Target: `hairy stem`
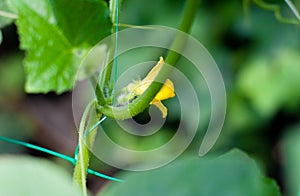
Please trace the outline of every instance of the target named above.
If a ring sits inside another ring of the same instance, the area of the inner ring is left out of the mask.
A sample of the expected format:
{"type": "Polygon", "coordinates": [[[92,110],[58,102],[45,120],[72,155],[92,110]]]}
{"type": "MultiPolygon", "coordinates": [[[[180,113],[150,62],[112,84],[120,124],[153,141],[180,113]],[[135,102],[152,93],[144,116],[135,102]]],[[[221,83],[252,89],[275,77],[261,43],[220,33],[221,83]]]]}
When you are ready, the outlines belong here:
{"type": "MultiPolygon", "coordinates": [[[[162,86],[163,83],[153,82],[145,92],[131,103],[126,106],[121,106],[117,107],[109,105],[108,104],[104,106],[99,106],[98,109],[105,115],[111,118],[119,119],[123,119],[130,118],[136,115],[144,110],[149,104],[151,102],[162,86]]],[[[187,0],[185,6],[181,23],[179,30],[188,33],[190,30],[198,9],[201,0],[187,0]]],[[[185,40],[179,33],[175,39],[172,45],[171,49],[166,58],[166,63],[175,66],[181,55],[171,50],[183,49],[185,40]]],[[[166,66],[163,66],[160,72],[157,76],[155,80],[158,81],[165,81],[170,71],[166,66]]]]}
{"type": "MultiPolygon", "coordinates": [[[[79,129],[78,154],[77,160],[74,171],[73,179],[74,183],[81,187],[84,196],[88,195],[87,194],[86,182],[86,178],[88,170],[90,155],[87,145],[92,148],[96,135],[96,131],[91,130],[91,132],[87,132],[85,135],[85,131],[88,130],[89,125],[86,126],[87,119],[93,105],[94,105],[94,101],[91,101],[86,108],[82,117],[79,129]]],[[[102,74],[101,77],[103,80],[99,83],[96,79],[92,77],[91,80],[92,83],[96,83],[95,90],[96,97],[98,105],[105,105],[105,96],[102,90],[105,88],[110,88],[112,67],[113,67],[113,63],[109,63],[108,67],[106,69],[102,74]]],[[[111,14],[112,22],[115,23],[118,18],[118,0],[111,0],[111,14]]],[[[114,55],[115,51],[115,47],[111,47],[108,55],[114,55]]],[[[117,37],[114,38],[116,39],[112,39],[112,46],[116,46],[114,45],[117,44],[117,37]]],[[[112,29],[112,33],[119,31],[117,26],[112,29]]],[[[90,115],[89,122],[93,121],[90,115]]],[[[100,118],[99,114],[95,119],[100,118]]]]}
{"type": "Polygon", "coordinates": [[[121,1],[122,0],[110,0],[110,15],[112,22],[114,25],[112,29],[112,34],[115,36],[112,36],[110,46],[108,53],[108,58],[106,59],[112,59],[114,60],[110,62],[106,62],[108,63],[104,70],[103,70],[100,83],[101,89],[103,89],[110,95],[112,92],[112,87],[114,84],[112,83],[116,82],[112,80],[112,74],[115,62],[115,59],[114,59],[116,52],[117,48],[118,36],[117,38],[118,24],[118,14],[121,1]]]}
{"type": "MultiPolygon", "coordinates": [[[[107,104],[103,106],[103,95],[102,91],[98,89],[100,92],[100,97],[97,97],[98,101],[98,109],[106,116],[118,119],[122,119],[129,118],[143,111],[149,104],[153,99],[163,84],[157,82],[153,82],[145,92],[139,97],[131,103],[129,104],[129,108],[126,106],[118,107],[112,106],[107,104]]],[[[81,187],[84,195],[87,195],[86,182],[86,177],[88,168],[89,160],[89,152],[86,146],[84,140],[87,138],[84,138],[85,127],[88,115],[92,107],[93,103],[92,101],[86,108],[81,121],[79,131],[79,152],[77,162],[75,167],[73,179],[74,179],[74,183],[81,187]]],[[[185,7],[183,16],[179,30],[187,33],[189,32],[199,6],[200,0],[187,0],[185,7]]],[[[176,66],[175,65],[181,56],[179,54],[170,50],[166,59],[166,63],[176,66]]],[[[180,49],[184,47],[184,39],[181,35],[177,35],[172,45],[172,49],[176,50],[180,49]]],[[[166,80],[168,73],[171,71],[164,66],[163,66],[160,72],[157,76],[158,79],[166,80]]],[[[104,77],[104,85],[111,76],[111,70],[107,70],[105,74],[101,77],[104,77]]],[[[87,142],[91,144],[94,142],[95,135],[92,135],[87,142]]]]}
{"type": "Polygon", "coordinates": [[[90,156],[89,151],[86,145],[86,143],[93,142],[94,140],[95,134],[88,134],[91,135],[91,136],[88,141],[85,137],[86,124],[90,111],[94,104],[94,101],[91,101],[87,106],[82,117],[79,128],[79,132],[78,145],[79,148],[78,155],[74,171],[73,178],[73,182],[79,187],[80,187],[84,196],[87,196],[86,180],[87,172],[89,164],[89,160],[90,156]]]}
{"type": "Polygon", "coordinates": [[[93,75],[90,79],[91,82],[94,87],[95,85],[95,94],[97,102],[100,105],[105,105],[106,101],[105,103],[105,98],[102,90],[100,85],[99,84],[97,80],[97,77],[96,79],[93,75]]]}

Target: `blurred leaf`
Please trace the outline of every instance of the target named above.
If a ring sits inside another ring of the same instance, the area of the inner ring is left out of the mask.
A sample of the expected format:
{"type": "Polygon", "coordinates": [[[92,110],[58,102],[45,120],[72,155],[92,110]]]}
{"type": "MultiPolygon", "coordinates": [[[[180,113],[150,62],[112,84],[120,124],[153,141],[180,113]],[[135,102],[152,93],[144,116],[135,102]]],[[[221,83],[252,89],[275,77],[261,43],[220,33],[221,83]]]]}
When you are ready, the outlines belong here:
{"type": "Polygon", "coordinates": [[[2,35],[2,31],[0,29],[0,44],[1,44],[3,39],[2,35]]]}
{"type": "MultiPolygon", "coordinates": [[[[0,28],[2,28],[7,25],[8,25],[13,22],[13,19],[6,17],[0,15],[0,28]]],[[[7,12],[7,13],[11,13],[11,11],[8,7],[7,5],[7,1],[5,0],[0,0],[0,11],[7,12]]],[[[1,44],[1,40],[0,38],[0,42],[1,44]]]]}
{"type": "Polygon", "coordinates": [[[299,75],[300,71],[300,65],[299,67],[300,58],[298,51],[290,49],[277,50],[277,53],[272,56],[256,57],[240,71],[237,82],[239,90],[249,99],[256,110],[264,117],[269,117],[279,110],[282,106],[291,109],[299,104],[300,91],[294,89],[300,89],[300,79],[299,75]]]}
{"type": "Polygon", "coordinates": [[[56,1],[42,0],[38,1],[34,0],[8,0],[9,4],[19,15],[17,22],[18,29],[21,39],[21,48],[27,51],[27,55],[25,60],[26,82],[26,91],[32,93],[55,91],[59,93],[72,89],[74,82],[78,66],[89,50],[93,46],[99,41],[110,33],[111,25],[108,8],[106,4],[103,0],[96,0],[92,1],[84,0],[78,0],[70,1],[64,0],[56,1]]]}
{"type": "Polygon", "coordinates": [[[299,168],[300,162],[300,125],[297,126],[287,131],[287,133],[284,138],[282,148],[284,164],[284,173],[285,179],[284,181],[287,188],[287,195],[297,195],[298,192],[300,187],[300,166],[299,168]]]}
{"type": "Polygon", "coordinates": [[[228,99],[227,119],[224,125],[226,130],[227,129],[232,131],[229,132],[241,131],[242,132],[252,131],[250,132],[255,131],[255,129],[259,123],[258,118],[255,112],[251,111],[245,102],[239,96],[233,95],[228,99]]]}
{"type": "Polygon", "coordinates": [[[61,168],[50,162],[45,160],[34,158],[27,157],[23,156],[0,156],[0,195],[20,195],[41,196],[39,195],[48,196],[60,195],[73,196],[80,195],[74,186],[72,186],[71,178],[68,173],[61,168]]]}
{"type": "Polygon", "coordinates": [[[22,67],[22,59],[24,58],[24,54],[18,53],[16,54],[8,55],[1,58],[0,65],[0,90],[1,88],[0,95],[0,102],[4,99],[8,99],[12,100],[13,99],[15,100],[19,98],[23,95],[24,77],[24,73],[22,67]]]}
{"type": "Polygon", "coordinates": [[[122,183],[115,183],[103,190],[99,195],[142,195],[146,196],[159,195],[195,195],[234,196],[247,195],[251,196],[255,195],[260,196],[274,196],[280,194],[278,187],[274,181],[261,175],[254,161],[251,159],[244,153],[238,150],[233,150],[228,153],[217,158],[209,157],[186,157],[182,160],[178,160],[164,167],[154,170],[136,173],[137,172],[126,172],[121,175],[121,179],[126,180],[122,183]]]}
{"type": "Polygon", "coordinates": [[[145,9],[145,4],[149,1],[143,0],[132,0],[128,1],[124,1],[122,4],[122,11],[121,13],[122,17],[120,18],[121,24],[123,21],[128,24],[141,25],[164,25],[177,27],[180,17],[180,13],[183,3],[178,1],[177,2],[164,0],[151,0],[151,4],[147,4],[147,9],[145,9]]]}

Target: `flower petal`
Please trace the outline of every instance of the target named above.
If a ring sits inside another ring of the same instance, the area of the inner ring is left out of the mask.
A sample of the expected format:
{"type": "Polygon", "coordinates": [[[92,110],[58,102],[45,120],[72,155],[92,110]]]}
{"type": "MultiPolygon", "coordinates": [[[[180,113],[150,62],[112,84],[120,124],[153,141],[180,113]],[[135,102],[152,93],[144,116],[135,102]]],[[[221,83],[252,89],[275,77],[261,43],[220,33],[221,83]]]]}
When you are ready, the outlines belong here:
{"type": "MultiPolygon", "coordinates": [[[[138,80],[134,81],[127,86],[127,90],[130,94],[129,96],[129,100],[144,93],[148,88],[154,80],[164,64],[164,60],[161,56],[160,59],[158,63],[154,66],[143,80],[138,80]]],[[[149,103],[154,105],[159,108],[159,109],[162,113],[162,117],[165,118],[167,115],[167,108],[163,105],[161,101],[175,96],[174,90],[174,86],[173,82],[169,79],[167,79],[159,91],[154,98],[154,99],[149,103]]]]}
{"type": "MultiPolygon", "coordinates": [[[[146,83],[150,83],[149,82],[151,83],[155,78],[159,72],[162,67],[164,63],[164,61],[163,56],[162,58],[161,56],[159,61],[151,70],[143,80],[146,83]]],[[[151,84],[147,84],[149,85],[151,84]]]]}
{"type": "Polygon", "coordinates": [[[154,99],[159,100],[163,100],[174,97],[175,95],[174,90],[174,86],[173,82],[169,79],[168,78],[160,90],[157,94],[154,99]]]}
{"type": "Polygon", "coordinates": [[[156,106],[162,113],[162,117],[165,118],[166,118],[167,114],[167,108],[163,105],[161,101],[157,100],[154,99],[151,103],[152,104],[156,106]]]}

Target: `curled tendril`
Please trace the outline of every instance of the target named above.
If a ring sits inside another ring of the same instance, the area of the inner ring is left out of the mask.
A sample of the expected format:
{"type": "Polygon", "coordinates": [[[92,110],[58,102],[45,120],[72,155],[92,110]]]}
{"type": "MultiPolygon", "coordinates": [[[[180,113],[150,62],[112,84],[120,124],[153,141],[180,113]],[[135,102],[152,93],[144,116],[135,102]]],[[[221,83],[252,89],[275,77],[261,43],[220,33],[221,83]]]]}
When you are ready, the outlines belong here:
{"type": "MultiPolygon", "coordinates": [[[[261,0],[253,0],[254,3],[259,7],[266,10],[274,12],[274,14],[277,20],[283,23],[298,25],[300,26],[300,19],[299,14],[297,10],[291,1],[287,0],[285,0],[286,3],[296,17],[297,19],[286,18],[282,16],[281,11],[280,5],[268,3],[261,0]]],[[[251,0],[244,0],[244,8],[246,11],[247,12],[249,7],[250,1],[251,0]]]]}

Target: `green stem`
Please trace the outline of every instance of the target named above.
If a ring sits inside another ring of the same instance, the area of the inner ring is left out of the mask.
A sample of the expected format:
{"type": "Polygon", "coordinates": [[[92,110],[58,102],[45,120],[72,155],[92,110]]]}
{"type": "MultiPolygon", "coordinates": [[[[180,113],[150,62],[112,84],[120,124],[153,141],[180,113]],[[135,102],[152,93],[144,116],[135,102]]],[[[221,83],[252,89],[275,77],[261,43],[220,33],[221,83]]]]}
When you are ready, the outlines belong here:
{"type": "Polygon", "coordinates": [[[93,76],[89,78],[91,79],[90,80],[93,86],[95,86],[95,94],[97,101],[99,105],[105,105],[106,101],[105,100],[104,95],[101,89],[101,87],[98,82],[96,78],[93,76]]]}
{"type": "Polygon", "coordinates": [[[87,172],[89,164],[89,157],[90,157],[88,148],[85,144],[84,139],[84,135],[87,119],[91,110],[92,106],[94,105],[94,101],[91,101],[87,106],[82,117],[79,128],[79,137],[78,139],[79,151],[76,164],[75,166],[73,178],[73,182],[79,187],[80,187],[82,191],[84,196],[87,196],[86,180],[87,172]]]}
{"type": "MultiPolygon", "coordinates": [[[[104,105],[104,97],[100,87],[96,84],[96,95],[100,111],[107,116],[118,119],[122,119],[129,118],[143,111],[149,104],[153,99],[163,84],[157,82],[153,82],[147,90],[139,97],[136,100],[129,104],[129,113],[128,111],[128,107],[125,106],[121,107],[116,107],[108,105],[104,105]]],[[[77,161],[75,166],[73,179],[74,183],[81,187],[84,196],[88,195],[87,194],[86,181],[86,177],[88,170],[89,160],[90,156],[89,151],[85,143],[92,146],[95,138],[95,132],[89,135],[88,141],[84,136],[86,123],[89,114],[93,105],[94,101],[93,101],[88,104],[85,110],[80,124],[79,131],[79,151],[77,161]]],[[[187,0],[185,7],[182,21],[179,30],[188,33],[191,27],[197,11],[199,6],[200,0],[187,0]]],[[[179,54],[171,50],[168,55],[165,62],[171,65],[175,65],[180,58],[179,54]]],[[[178,34],[175,39],[173,43],[171,48],[174,50],[182,49],[184,46],[184,38],[178,34]]],[[[109,64],[109,69],[105,71],[103,76],[104,78],[102,85],[107,85],[110,77],[111,77],[112,65],[113,64],[109,64]]],[[[166,80],[167,76],[170,71],[165,65],[161,70],[156,79],[161,79],[166,80]]],[[[115,54],[111,48],[110,55],[115,54]]]]}
{"type": "MultiPolygon", "coordinates": [[[[106,63],[108,63],[107,65],[102,72],[100,78],[101,79],[100,84],[100,88],[104,90],[109,96],[111,92],[111,88],[112,88],[110,84],[111,82],[111,75],[113,67],[113,61],[109,62],[106,63]]],[[[110,43],[110,47],[108,53],[108,55],[107,59],[113,59],[114,55],[114,51],[115,51],[114,47],[115,43],[115,40],[112,38],[110,43]]]]}
{"type": "MultiPolygon", "coordinates": [[[[117,107],[109,105],[102,106],[98,106],[98,109],[105,115],[111,118],[120,119],[126,119],[136,115],[144,110],[149,104],[151,102],[162,86],[163,83],[153,82],[145,92],[131,103],[126,106],[121,106],[117,107]]],[[[179,30],[188,33],[190,30],[200,4],[200,0],[187,0],[183,13],[181,24],[179,30]]],[[[175,66],[180,57],[180,55],[172,50],[183,49],[185,43],[185,39],[182,35],[178,34],[175,39],[172,45],[171,49],[166,58],[166,63],[175,66]]],[[[161,70],[157,76],[155,80],[158,81],[166,81],[167,77],[171,70],[167,66],[163,66],[161,70]]]]}
{"type": "MultiPolygon", "coordinates": [[[[94,101],[91,101],[86,108],[82,117],[79,129],[79,138],[78,145],[79,147],[77,160],[74,171],[73,179],[74,183],[81,187],[84,196],[87,196],[86,179],[87,173],[92,171],[88,169],[89,164],[90,154],[87,146],[92,147],[96,136],[96,131],[92,131],[85,134],[86,126],[87,119],[93,105],[94,105],[94,101]]],[[[105,105],[105,97],[103,93],[102,89],[110,89],[111,78],[111,74],[113,66],[113,64],[111,61],[105,71],[103,71],[101,77],[103,79],[99,86],[99,82],[94,80],[96,79],[91,77],[92,83],[96,82],[96,87],[95,92],[97,100],[98,105],[105,105]]],[[[118,24],[118,0],[111,0],[111,14],[112,22],[118,24]]],[[[112,47],[110,48],[109,55],[115,55],[115,50],[117,49],[117,37],[118,25],[112,29],[112,33],[116,32],[115,39],[112,39],[112,44],[110,45],[116,46],[116,48],[112,47]]],[[[91,115],[88,122],[92,121],[91,115]]],[[[99,113],[98,116],[100,118],[99,113]]]]}
{"type": "Polygon", "coordinates": [[[114,25],[114,27],[112,29],[112,34],[115,36],[112,36],[110,46],[108,53],[108,58],[106,59],[113,59],[111,62],[106,62],[108,63],[103,72],[101,76],[101,88],[106,90],[110,96],[111,92],[112,94],[112,86],[115,84],[112,84],[113,80],[111,80],[112,73],[114,62],[115,62],[114,57],[115,57],[117,40],[118,22],[118,12],[120,5],[120,1],[122,0],[110,0],[110,15],[112,22],[114,25]]]}
{"type": "MultiPolygon", "coordinates": [[[[189,33],[189,32],[191,28],[195,17],[199,6],[200,4],[200,0],[187,0],[187,2],[184,11],[180,27],[179,28],[180,31],[187,33],[189,33]]],[[[180,51],[184,48],[186,39],[185,41],[186,36],[183,36],[183,34],[179,33],[176,37],[171,47],[171,49],[167,56],[166,60],[165,61],[166,63],[174,66],[178,61],[181,55],[173,51],[180,51]]]]}

